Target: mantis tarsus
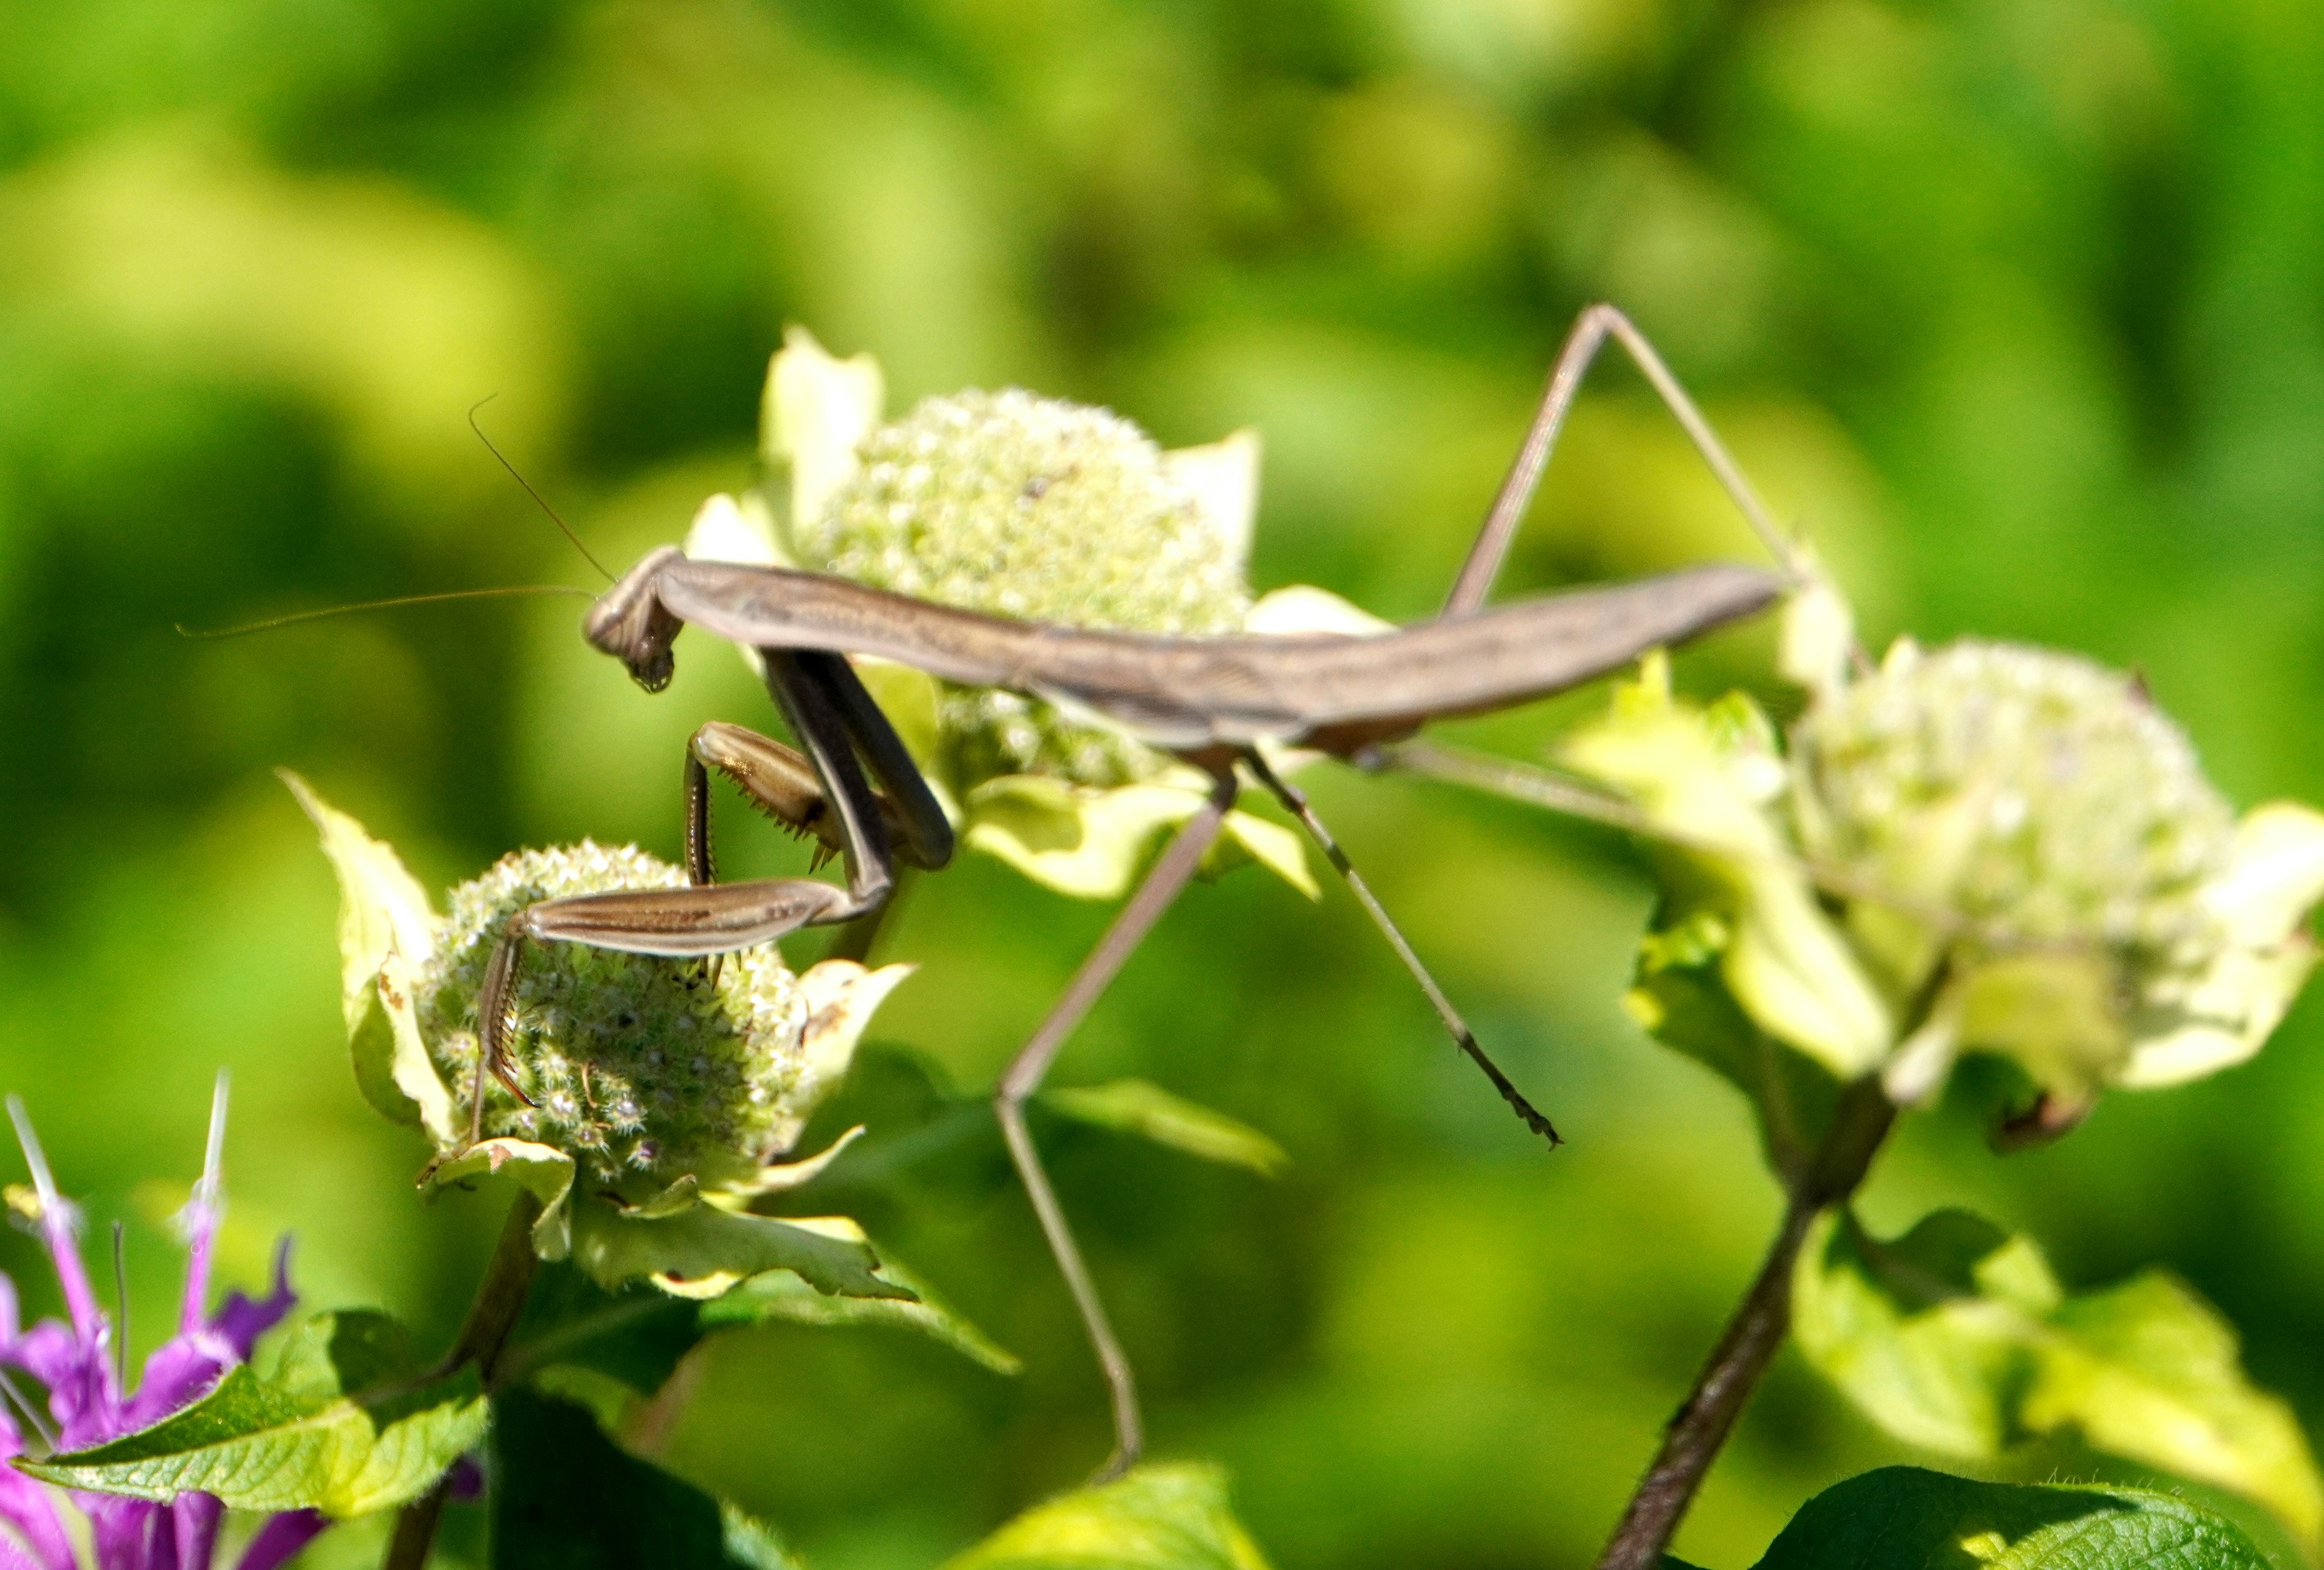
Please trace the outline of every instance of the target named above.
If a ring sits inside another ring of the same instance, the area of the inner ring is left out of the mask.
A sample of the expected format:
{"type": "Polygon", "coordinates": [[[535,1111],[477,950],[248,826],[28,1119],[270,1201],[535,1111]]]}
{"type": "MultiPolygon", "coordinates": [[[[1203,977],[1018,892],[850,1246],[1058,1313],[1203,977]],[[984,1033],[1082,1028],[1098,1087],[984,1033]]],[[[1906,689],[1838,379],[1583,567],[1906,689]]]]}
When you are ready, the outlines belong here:
{"type": "Polygon", "coordinates": [[[1004,688],[1095,713],[1209,774],[1206,802],[1180,829],[997,1085],[994,1107],[1007,1143],[1103,1368],[1111,1396],[1117,1444],[1107,1473],[1124,1468],[1143,1448],[1134,1379],[1026,1126],[1023,1110],[1066,1038],[1196,869],[1239,793],[1239,765],[1283,802],[1342,874],[1428,995],[1448,1031],[1529,1126],[1555,1144],[1556,1131],[1496,1067],[1301,795],[1260,756],[1260,743],[1293,745],[1358,761],[1434,719],[1499,709],[1562,690],[1767,605],[1784,586],[1779,575],[1738,567],[1706,567],[1630,584],[1480,608],[1589,363],[1609,337],[1620,341],[1677,418],[1728,493],[1779,558],[1788,553],[1749,485],[1654,350],[1621,314],[1602,304],[1584,312],[1567,339],[1520,449],[1439,617],[1375,636],[1167,638],[1006,621],[807,572],[689,559],[674,547],[650,553],[591,607],[584,634],[653,691],[670,679],[674,635],[689,621],[761,653],[768,688],[806,756],[734,725],[705,725],[689,748],[687,853],[690,888],[613,892],[542,902],[512,918],[492,957],[478,1002],[480,1049],[470,1134],[480,1135],[486,1071],[521,1096],[503,1055],[516,968],[526,941],[572,941],[659,956],[712,956],[873,911],[891,894],[897,862],[940,868],[954,848],[945,814],[844,655],[879,655],[960,683],[1004,688]],[[813,833],[845,860],[846,887],[805,879],[715,883],[707,839],[707,769],[724,771],[772,816],[813,833]]]}

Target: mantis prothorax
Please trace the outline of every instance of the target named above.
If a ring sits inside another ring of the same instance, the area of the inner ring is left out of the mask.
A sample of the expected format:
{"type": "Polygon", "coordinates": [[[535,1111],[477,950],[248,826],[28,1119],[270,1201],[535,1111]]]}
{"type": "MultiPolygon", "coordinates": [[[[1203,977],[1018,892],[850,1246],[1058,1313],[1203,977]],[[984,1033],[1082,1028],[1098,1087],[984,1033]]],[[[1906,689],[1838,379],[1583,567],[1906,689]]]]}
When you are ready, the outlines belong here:
{"type": "Polygon", "coordinates": [[[730,725],[697,732],[688,755],[687,889],[611,892],[538,903],[512,919],[492,957],[478,1002],[480,1048],[470,1135],[480,1136],[486,1071],[521,1095],[503,1055],[516,968],[525,942],[557,940],[662,956],[712,956],[873,911],[891,894],[898,861],[934,870],[948,861],[954,843],[944,812],[844,656],[878,655],[962,684],[1003,688],[1098,715],[1210,775],[1209,798],[1177,833],[995,1087],[995,1110],[1009,1148],[1102,1366],[1111,1396],[1116,1445],[1107,1474],[1127,1466],[1143,1448],[1134,1378],[1030,1137],[1022,1113],[1065,1039],[1196,870],[1239,793],[1239,766],[1283,802],[1342,874],[1424,989],[1449,1032],[1529,1126],[1555,1144],[1557,1133],[1496,1067],[1302,796],[1261,757],[1261,743],[1359,759],[1436,719],[1499,709],[1557,692],[1768,605],[1785,586],[1777,574],[1734,566],[1709,566],[1624,585],[1480,608],[1589,363],[1610,336],[1628,349],[1771,550],[1789,554],[1754,492],[1654,350],[1621,314],[1602,304],[1583,313],[1564,345],[1523,444],[1439,617],[1377,635],[1172,637],[1092,631],[1000,619],[808,572],[690,559],[674,547],[650,553],[591,607],[584,634],[652,691],[669,681],[674,635],[689,622],[761,652],[768,688],[806,755],[730,725]],[[845,887],[802,878],[715,884],[707,840],[707,768],[726,773],[770,816],[812,833],[845,860],[845,887]]]}

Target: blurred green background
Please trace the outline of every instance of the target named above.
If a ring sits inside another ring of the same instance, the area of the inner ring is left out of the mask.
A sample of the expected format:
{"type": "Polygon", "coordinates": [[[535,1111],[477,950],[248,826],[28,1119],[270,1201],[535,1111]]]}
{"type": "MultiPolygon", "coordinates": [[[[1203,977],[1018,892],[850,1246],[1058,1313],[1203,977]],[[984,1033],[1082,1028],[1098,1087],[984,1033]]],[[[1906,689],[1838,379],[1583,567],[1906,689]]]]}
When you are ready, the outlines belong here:
{"type": "MultiPolygon", "coordinates": [[[[1778,503],[1840,567],[1876,636],[1975,633],[2070,645],[2142,670],[2235,799],[2324,795],[2324,34],[2299,0],[677,0],[654,5],[531,0],[0,0],[0,1066],[97,1218],[167,1208],[140,1184],[193,1177],[212,1072],[233,1068],[234,1271],[289,1227],[311,1303],[381,1303],[447,1337],[482,1263],[493,1200],[422,1205],[409,1183],[425,1151],[360,1104],[339,1038],[330,873],[272,766],[296,766],[442,887],[515,845],[589,835],[676,852],[681,738],[703,718],[764,719],[738,661],[696,645],[672,693],[650,699],[574,637],[578,602],[520,600],[368,615],[213,644],[171,632],[348,600],[512,582],[595,582],[466,429],[468,405],[609,562],[677,537],[703,494],[747,480],[761,374],[786,321],[883,361],[897,410],[923,393],[1011,383],[1119,408],[1176,446],[1255,424],[1268,444],[1254,579],[1316,582],[1397,618],[1436,605],[1575,310],[1609,297],[1653,335],[1778,503]]],[[[1157,1450],[1224,1460],[1252,1530],[1284,1568],[1570,1564],[1593,1552],[1763,1243],[1776,1205],[1739,1098],[1642,1039],[1615,1006],[1647,892],[1617,837],[1443,788],[1318,770],[1314,792],[1489,1042],[1572,1141],[1547,1158],[1461,1063],[1342,891],[1317,907],[1249,872],[1187,897],[1072,1044],[1060,1082],[1142,1075],[1268,1129],[1296,1158],[1273,1184],[1089,1131],[1041,1131],[1148,1389],[1157,1450]]],[[[761,1331],[717,1344],[661,1439],[663,1459],[778,1521],[822,1570],[927,1565],[1101,1457],[1102,1394],[987,1119],[928,1112],[931,1087],[980,1093],[1106,919],[973,858],[917,889],[882,951],[923,965],[884,1012],[853,1101],[875,1136],[811,1198],[857,1215],[1029,1365],[1013,1382],[885,1331],[761,1331]]],[[[2186,1091],[2113,1100],[2059,1147],[1997,1160],[1967,1105],[1915,1120],[1876,1173],[1867,1209],[1886,1228],[1957,1201],[2035,1233],[2078,1286],[2166,1262],[2242,1325],[2254,1373],[2324,1425],[2324,1008],[2309,1003],[2254,1066],[2186,1091]]],[[[1749,553],[1749,544],[1634,376],[1609,369],[1561,453],[1503,592],[1749,553]]],[[[1787,1357],[1676,1545],[1691,1560],[1744,1565],[1810,1492],[1899,1454],[1787,1357]]],[[[128,1254],[139,1346],[163,1328],[178,1265],[165,1232],[137,1220],[128,1254]]],[[[1464,730],[1468,739],[1531,756],[1586,697],[1464,730]]],[[[1705,693],[1765,668],[1764,633],[1692,655],[1681,675],[1705,693]]],[[[797,867],[801,853],[731,813],[737,866],[797,867]]],[[[0,1249],[36,1307],[50,1289],[28,1239],[0,1249]]],[[[2098,1462],[2052,1447],[2021,1471],[2089,1477],[2098,1462]]]]}

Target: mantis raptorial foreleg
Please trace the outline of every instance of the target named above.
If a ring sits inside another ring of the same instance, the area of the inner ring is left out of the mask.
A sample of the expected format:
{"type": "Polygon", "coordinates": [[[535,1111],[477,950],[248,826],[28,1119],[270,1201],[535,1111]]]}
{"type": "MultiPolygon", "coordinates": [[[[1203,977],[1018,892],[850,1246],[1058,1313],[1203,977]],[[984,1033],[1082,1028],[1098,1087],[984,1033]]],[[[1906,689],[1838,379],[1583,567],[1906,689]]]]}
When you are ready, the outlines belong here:
{"type": "Polygon", "coordinates": [[[473,1090],[470,1141],[482,1138],[484,1080],[488,1072],[521,1100],[528,1099],[508,1067],[505,1032],[526,943],[572,940],[607,949],[660,956],[708,958],[775,939],[804,926],[844,922],[881,906],[893,890],[896,848],[917,865],[941,865],[951,851],[950,827],[918,774],[895,771],[904,751],[842,658],[814,651],[763,650],[768,689],[807,751],[807,757],[739,727],[703,727],[688,748],[687,799],[687,888],[618,891],[538,902],[511,918],[488,962],[477,1002],[479,1059],[473,1090]],[[845,859],[849,882],[844,889],[815,880],[782,879],[719,884],[713,882],[706,763],[725,772],[767,813],[837,849],[845,859]],[[855,746],[862,745],[888,791],[874,792],[856,762],[855,746]]]}

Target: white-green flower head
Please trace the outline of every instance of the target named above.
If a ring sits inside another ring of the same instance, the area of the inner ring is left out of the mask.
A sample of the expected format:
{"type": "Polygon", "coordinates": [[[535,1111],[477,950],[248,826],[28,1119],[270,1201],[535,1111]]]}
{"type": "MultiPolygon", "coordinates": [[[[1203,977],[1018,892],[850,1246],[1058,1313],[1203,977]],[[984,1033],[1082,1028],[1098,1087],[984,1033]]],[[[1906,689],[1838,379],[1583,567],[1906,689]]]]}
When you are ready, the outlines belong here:
{"type": "MultiPolygon", "coordinates": [[[[1154,633],[1214,634],[1240,629],[1250,602],[1228,535],[1205,513],[1205,498],[1136,425],[1107,411],[1010,390],[930,397],[900,420],[874,428],[858,445],[855,472],[830,495],[818,517],[795,519],[794,536],[805,564],[907,595],[1019,619],[1154,633]]],[[[1046,705],[1003,692],[956,688],[946,691],[941,717],[965,779],[1033,771],[1102,787],[1153,775],[1165,761],[1116,732],[1066,721],[1046,705]]]]}
{"type": "MultiPolygon", "coordinates": [[[[753,1172],[790,1149],[830,1080],[808,1057],[806,996],[771,945],[728,956],[714,984],[704,964],[618,953],[574,943],[529,944],[518,976],[507,1043],[515,1076],[535,1104],[527,1106],[488,1080],[485,1133],[544,1143],[572,1154],[595,1181],[616,1186],[645,1176],[659,1187],[687,1174],[710,1186],[753,1172]]],[[[511,917],[540,900],[622,889],[684,886],[681,871],[632,847],[608,849],[586,841],[575,845],[515,853],[451,891],[435,951],[417,974],[420,1030],[452,1084],[472,1084],[476,1062],[476,994],[491,954],[511,917]]]]}
{"type": "MultiPolygon", "coordinates": [[[[886,421],[881,373],[868,355],[837,359],[796,328],[770,363],[761,420],[767,482],[739,496],[714,495],[699,511],[684,547],[691,558],[826,570],[912,596],[1001,615],[1080,626],[1170,634],[1370,633],[1386,625],[1322,590],[1294,586],[1252,601],[1245,579],[1257,492],[1259,440],[1246,430],[1208,446],[1165,452],[1130,421],[1106,411],[1013,390],[928,398],[899,420],[886,421]]],[[[1083,898],[1116,898],[1127,886],[1154,836],[1199,810],[1209,780],[1120,731],[1010,692],[954,688],[907,669],[859,659],[858,670],[959,822],[962,840],[1056,890],[1083,898]]],[[[1257,859],[1311,895],[1315,891],[1296,838],[1280,826],[1240,811],[1230,813],[1213,868],[1257,859]]]]}
{"type": "MultiPolygon", "coordinates": [[[[1632,1011],[1665,1039],[1750,1081],[1750,1031],[1784,1042],[1843,1081],[1877,1071],[1894,1100],[1911,1104],[1932,1096],[1960,1052],[1985,1050],[2012,1058],[2069,1114],[2106,1085],[2150,1086],[2187,1081],[2250,1057],[2270,1034],[2315,961],[2306,919],[2324,892],[2324,816],[2290,802],[2261,806],[2237,819],[2202,775],[2189,741],[2130,678],[2064,653],[1969,640],[1930,652],[1901,642],[1874,672],[1851,676],[1851,618],[1827,586],[1816,586],[1794,605],[1784,661],[1812,696],[1788,742],[1739,694],[1701,710],[1674,699],[1660,663],[1564,749],[1570,764],[1625,791],[1670,847],[1671,894],[1643,956],[1632,1011]]],[[[1772,1080],[1749,1084],[1781,1147],[1772,1080]]]]}
{"type": "Polygon", "coordinates": [[[909,1298],[845,1217],[775,1219],[748,1213],[751,1199],[810,1181],[861,1130],[807,1159],[787,1159],[811,1112],[843,1077],[871,1013],[910,968],[826,961],[794,976],[770,946],[726,956],[714,984],[701,963],[626,956],[567,943],[528,944],[518,981],[510,1043],[516,1076],[537,1104],[527,1107],[498,1088],[488,1091],[484,1138],[471,1148],[466,1137],[475,1058],[475,991],[490,952],[511,915],[539,899],[683,882],[678,871],[632,848],[612,850],[587,844],[515,854],[450,894],[448,916],[439,916],[392,850],[289,773],[283,776],[318,828],[339,879],[343,1006],[357,1085],[383,1115],[425,1131],[439,1153],[424,1181],[437,1187],[507,1174],[531,1190],[543,1206],[532,1237],[542,1258],[570,1259],[608,1288],[645,1277],[669,1292],[708,1298],[761,1270],[791,1270],[826,1293],[909,1298]]]}
{"type": "Polygon", "coordinates": [[[2068,653],[1967,640],[1928,653],[1900,640],[1874,676],[1841,688],[1811,707],[1792,735],[1805,848],[1885,889],[2025,942],[2072,940],[2157,952],[2209,937],[2210,916],[2200,896],[2232,855],[2232,811],[2202,775],[2192,745],[2131,678],[2068,653]]]}

